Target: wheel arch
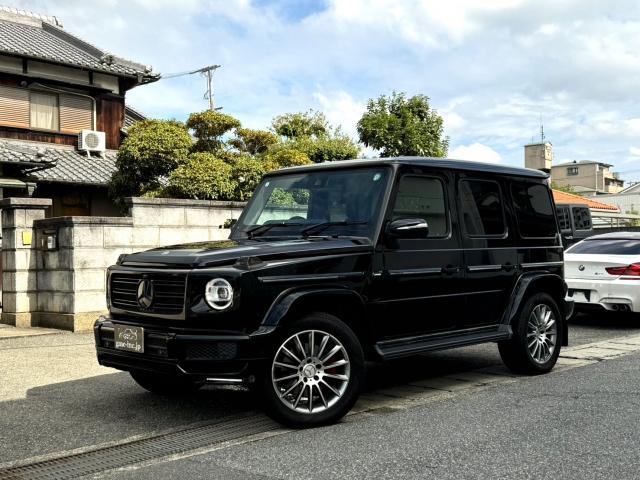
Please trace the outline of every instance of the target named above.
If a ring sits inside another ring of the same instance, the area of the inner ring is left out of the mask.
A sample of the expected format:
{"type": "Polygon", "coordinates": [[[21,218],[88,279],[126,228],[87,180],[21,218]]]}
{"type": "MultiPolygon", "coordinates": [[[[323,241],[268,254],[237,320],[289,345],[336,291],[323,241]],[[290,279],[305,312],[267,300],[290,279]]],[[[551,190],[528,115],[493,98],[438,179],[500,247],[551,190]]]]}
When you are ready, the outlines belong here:
{"type": "Polygon", "coordinates": [[[341,288],[318,288],[284,292],[275,300],[265,315],[261,327],[283,327],[305,314],[319,312],[330,314],[338,318],[352,329],[362,344],[363,349],[367,350],[371,344],[365,320],[365,301],[356,291],[341,288]]]}
{"type": "Polygon", "coordinates": [[[512,294],[510,304],[505,314],[504,323],[511,325],[516,320],[521,308],[529,297],[536,293],[548,293],[555,301],[563,319],[562,326],[562,346],[568,346],[568,330],[567,317],[565,307],[565,297],[567,290],[566,284],[561,276],[545,272],[532,272],[523,275],[519,278],[512,294]]]}

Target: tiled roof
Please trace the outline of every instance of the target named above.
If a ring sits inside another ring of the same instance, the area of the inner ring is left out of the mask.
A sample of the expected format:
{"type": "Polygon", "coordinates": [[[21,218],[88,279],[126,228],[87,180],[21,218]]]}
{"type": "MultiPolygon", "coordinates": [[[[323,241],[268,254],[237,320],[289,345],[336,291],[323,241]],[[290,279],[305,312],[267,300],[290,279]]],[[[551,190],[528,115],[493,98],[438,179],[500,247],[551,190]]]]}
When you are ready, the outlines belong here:
{"type": "Polygon", "coordinates": [[[110,54],[67,32],[60,27],[55,17],[46,17],[19,11],[5,7],[0,7],[0,53],[5,53],[33,58],[56,63],[68,65],[125,76],[133,76],[142,75],[144,80],[155,80],[158,76],[152,72],[150,67],[126,60],[110,54]]]}
{"type": "Polygon", "coordinates": [[[147,117],[139,111],[127,105],[125,108],[125,117],[123,127],[124,132],[135,123],[139,121],[147,120],[147,117]]]}
{"type": "Polygon", "coordinates": [[[44,154],[44,150],[40,148],[40,145],[29,144],[10,140],[4,140],[0,139],[0,163],[22,164],[26,167],[33,166],[47,165],[49,162],[44,154]]]}
{"type": "Polygon", "coordinates": [[[620,213],[620,209],[616,206],[593,200],[588,198],[557,190],[553,190],[554,199],[556,204],[582,204],[586,205],[590,208],[595,210],[608,211],[616,213],[620,213]]]}
{"type": "Polygon", "coordinates": [[[89,158],[84,152],[77,151],[74,147],[12,140],[0,140],[0,162],[23,163],[30,165],[39,164],[46,169],[31,172],[27,174],[36,181],[92,185],[106,185],[115,171],[116,151],[109,150],[101,157],[93,152],[89,158]]]}

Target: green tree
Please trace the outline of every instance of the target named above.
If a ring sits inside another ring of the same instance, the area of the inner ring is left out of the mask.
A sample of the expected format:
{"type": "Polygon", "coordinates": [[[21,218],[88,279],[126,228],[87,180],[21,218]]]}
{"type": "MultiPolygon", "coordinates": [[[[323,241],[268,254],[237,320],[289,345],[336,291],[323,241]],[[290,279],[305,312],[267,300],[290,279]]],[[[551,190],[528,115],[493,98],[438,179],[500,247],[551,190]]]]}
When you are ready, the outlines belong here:
{"type": "Polygon", "coordinates": [[[335,128],[330,125],[322,113],[310,110],[306,112],[288,113],[274,118],[271,129],[283,138],[282,142],[272,145],[269,149],[269,153],[274,154],[281,150],[296,150],[305,154],[312,162],[317,163],[328,161],[356,158],[360,152],[356,143],[348,136],[341,132],[340,128],[335,128]]]}
{"type": "MultiPolygon", "coordinates": [[[[640,219],[629,219],[628,222],[628,226],[632,227],[636,227],[640,226],[640,219]]],[[[625,212],[626,214],[635,215],[639,215],[640,213],[635,209],[633,204],[632,204],[630,209],[625,212]]]]}
{"type": "Polygon", "coordinates": [[[292,149],[297,150],[303,153],[314,163],[319,163],[327,161],[352,159],[358,157],[360,151],[356,143],[349,137],[337,130],[331,135],[325,135],[318,137],[299,137],[285,143],[287,149],[292,149]]]}
{"type": "Polygon", "coordinates": [[[197,152],[191,154],[186,161],[179,166],[170,174],[168,184],[163,190],[163,196],[172,196],[178,198],[184,198],[206,200],[227,200],[232,199],[237,186],[233,178],[233,167],[223,160],[208,152],[197,152]]]}
{"type": "Polygon", "coordinates": [[[241,152],[245,152],[251,155],[256,155],[265,153],[269,147],[278,143],[279,139],[274,133],[263,130],[256,130],[244,128],[236,128],[236,137],[230,140],[229,143],[241,152]]]}
{"type": "Polygon", "coordinates": [[[389,97],[383,95],[376,99],[369,99],[367,106],[367,110],[357,124],[357,129],[361,142],[367,146],[379,150],[382,157],[403,156],[422,156],[443,157],[447,154],[449,143],[448,137],[443,136],[443,119],[436,111],[430,108],[429,97],[422,95],[416,95],[407,99],[404,93],[393,92],[389,97]]]}
{"type": "Polygon", "coordinates": [[[329,134],[329,125],[323,113],[310,110],[305,112],[288,113],[275,117],[272,122],[272,128],[274,132],[283,137],[290,139],[301,137],[317,137],[329,134]]]}
{"type": "Polygon", "coordinates": [[[232,177],[234,184],[233,200],[244,201],[249,199],[264,174],[267,170],[268,164],[260,159],[247,155],[237,157],[232,164],[232,177]]]}
{"type": "Polygon", "coordinates": [[[313,163],[305,153],[295,148],[284,148],[268,153],[265,157],[266,171],[268,171],[279,168],[307,165],[313,163]]]}
{"type": "Polygon", "coordinates": [[[123,207],[122,198],[129,196],[136,196],[158,189],[161,185],[161,179],[166,177],[180,164],[187,159],[192,143],[191,138],[184,124],[175,121],[157,120],[146,120],[134,124],[129,128],[128,133],[117,154],[116,165],[117,170],[112,177],[109,184],[110,195],[120,207],[123,207]]]}
{"type": "Polygon", "coordinates": [[[241,127],[241,122],[233,116],[210,110],[197,113],[192,113],[189,117],[186,123],[187,128],[193,131],[196,141],[193,150],[200,152],[215,152],[225,147],[225,143],[223,136],[233,130],[241,127]]]}

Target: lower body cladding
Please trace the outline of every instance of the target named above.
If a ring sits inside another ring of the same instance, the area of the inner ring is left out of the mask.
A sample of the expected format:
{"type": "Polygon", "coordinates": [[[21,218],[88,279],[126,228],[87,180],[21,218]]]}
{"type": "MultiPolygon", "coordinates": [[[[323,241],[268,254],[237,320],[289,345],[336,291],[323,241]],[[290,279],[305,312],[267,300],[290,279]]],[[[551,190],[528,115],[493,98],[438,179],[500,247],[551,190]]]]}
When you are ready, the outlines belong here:
{"type": "Polygon", "coordinates": [[[233,384],[251,383],[256,367],[265,360],[264,351],[264,341],[270,331],[261,332],[256,335],[234,334],[225,334],[213,332],[187,331],[174,332],[163,326],[146,325],[142,326],[122,320],[118,320],[102,317],[94,325],[94,331],[98,360],[101,365],[127,371],[137,371],[191,378],[196,381],[212,383],[233,384]],[[116,333],[119,339],[126,338],[126,342],[116,341],[116,333]]]}
{"type": "Polygon", "coordinates": [[[567,299],[575,301],[575,306],[577,310],[585,310],[593,308],[615,312],[640,312],[640,281],[636,280],[624,280],[618,279],[606,281],[602,281],[586,279],[569,279],[565,279],[568,286],[567,299]]]}

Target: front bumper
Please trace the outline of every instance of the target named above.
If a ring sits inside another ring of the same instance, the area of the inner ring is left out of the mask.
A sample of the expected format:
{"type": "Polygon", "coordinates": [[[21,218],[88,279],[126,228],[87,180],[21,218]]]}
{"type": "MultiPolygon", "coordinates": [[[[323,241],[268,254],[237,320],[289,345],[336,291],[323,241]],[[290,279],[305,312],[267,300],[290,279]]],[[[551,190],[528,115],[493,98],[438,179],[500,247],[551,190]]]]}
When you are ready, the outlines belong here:
{"type": "Polygon", "coordinates": [[[609,311],[640,312],[640,287],[637,280],[627,280],[615,279],[606,281],[602,281],[590,279],[565,279],[568,286],[567,300],[571,300],[575,302],[577,308],[590,307],[594,307],[604,309],[609,311]]]}
{"type": "Polygon", "coordinates": [[[254,372],[256,367],[266,359],[269,341],[275,329],[262,328],[252,334],[232,334],[221,332],[184,331],[174,332],[165,327],[144,325],[144,353],[136,353],[115,349],[114,334],[114,323],[128,325],[127,321],[100,317],[94,326],[94,332],[98,361],[101,365],[127,371],[136,370],[143,370],[161,374],[189,376],[195,379],[234,383],[248,379],[254,372]]]}

